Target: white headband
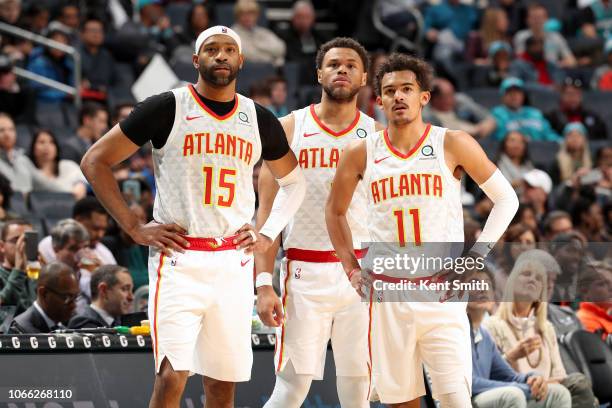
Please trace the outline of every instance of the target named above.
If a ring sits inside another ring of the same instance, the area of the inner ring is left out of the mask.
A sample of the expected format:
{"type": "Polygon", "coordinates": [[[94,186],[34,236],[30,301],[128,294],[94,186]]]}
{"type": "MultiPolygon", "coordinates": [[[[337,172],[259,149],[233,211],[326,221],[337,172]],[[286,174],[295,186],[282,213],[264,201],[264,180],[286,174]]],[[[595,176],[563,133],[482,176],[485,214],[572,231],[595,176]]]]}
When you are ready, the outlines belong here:
{"type": "Polygon", "coordinates": [[[195,54],[199,54],[200,49],[203,43],[210,37],[214,35],[225,35],[231,37],[237,44],[239,53],[241,53],[241,40],[237,33],[233,30],[225,26],[214,26],[201,32],[196,40],[195,47],[195,54]]]}

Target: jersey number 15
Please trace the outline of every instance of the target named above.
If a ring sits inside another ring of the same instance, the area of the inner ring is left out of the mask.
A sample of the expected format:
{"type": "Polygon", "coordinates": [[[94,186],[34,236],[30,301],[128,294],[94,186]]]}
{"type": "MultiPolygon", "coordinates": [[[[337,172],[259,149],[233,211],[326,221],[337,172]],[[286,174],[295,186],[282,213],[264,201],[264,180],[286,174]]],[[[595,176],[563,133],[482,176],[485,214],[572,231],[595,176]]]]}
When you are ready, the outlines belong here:
{"type": "Polygon", "coordinates": [[[236,169],[230,168],[217,168],[210,166],[203,166],[204,182],[204,190],[203,205],[208,206],[231,207],[235,196],[235,185],[236,169]]]}

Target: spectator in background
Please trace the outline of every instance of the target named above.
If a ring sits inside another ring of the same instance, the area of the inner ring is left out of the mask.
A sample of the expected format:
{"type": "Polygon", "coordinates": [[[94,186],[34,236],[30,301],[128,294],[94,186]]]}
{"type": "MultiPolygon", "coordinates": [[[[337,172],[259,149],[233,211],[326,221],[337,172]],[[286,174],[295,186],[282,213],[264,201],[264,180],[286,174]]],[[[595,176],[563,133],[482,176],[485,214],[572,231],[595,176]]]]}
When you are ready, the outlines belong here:
{"type": "Polygon", "coordinates": [[[32,306],[15,318],[11,325],[10,332],[23,334],[48,333],[54,330],[64,328],[75,311],[77,297],[79,293],[76,275],[71,267],[61,262],[53,262],[43,266],[40,272],[36,290],[37,296],[32,306]]]}
{"type": "Polygon", "coordinates": [[[547,275],[545,267],[534,256],[523,256],[516,263],[508,279],[504,294],[504,301],[499,304],[496,314],[484,323],[505,359],[515,371],[525,374],[535,371],[541,374],[550,388],[556,388],[565,395],[563,401],[553,405],[567,407],[576,406],[595,407],[595,399],[590,383],[582,373],[575,373],[568,376],[562,362],[554,326],[547,319],[547,275]]]}
{"type": "Polygon", "coordinates": [[[545,30],[545,24],[548,19],[548,11],[542,4],[536,3],[531,3],[527,9],[527,23],[528,29],[517,32],[514,38],[514,48],[518,56],[526,51],[526,42],[529,37],[535,37],[544,40],[544,56],[546,60],[564,68],[568,67],[572,67],[576,65],[576,60],[563,36],[557,32],[549,31],[545,30]]]}
{"type": "Polygon", "coordinates": [[[591,0],[589,5],[583,9],[581,19],[583,23],[581,28],[582,34],[591,37],[598,37],[602,39],[608,39],[612,37],[612,2],[609,0],[591,0]]]}
{"type": "Polygon", "coordinates": [[[508,35],[515,35],[517,32],[525,27],[525,19],[526,11],[522,0],[492,0],[490,5],[503,9],[508,17],[509,24],[508,35]]]}
{"type": "Polygon", "coordinates": [[[387,59],[387,55],[380,50],[369,55],[371,63],[368,72],[366,85],[359,90],[357,101],[359,110],[365,113],[369,116],[375,119],[382,124],[386,124],[386,118],[380,106],[376,102],[376,93],[373,87],[373,80],[378,69],[387,59]]]}
{"type": "Polygon", "coordinates": [[[571,214],[572,214],[572,222],[578,232],[580,232],[586,238],[588,242],[609,242],[610,238],[607,234],[601,206],[598,202],[593,199],[582,196],[574,202],[571,214]]]}
{"type": "MultiPolygon", "coordinates": [[[[467,313],[470,321],[472,345],[472,404],[476,408],[560,407],[571,408],[570,393],[563,387],[558,385],[548,386],[544,378],[536,372],[520,373],[514,370],[503,357],[497,347],[491,335],[482,325],[492,297],[492,289],[471,293],[470,301],[467,305],[467,313]]],[[[484,271],[477,271],[472,280],[477,280],[493,286],[492,280],[489,274],[484,271]]]]}
{"type": "MultiPolygon", "coordinates": [[[[501,41],[495,41],[488,47],[488,55],[490,64],[486,68],[484,78],[473,85],[481,87],[498,87],[501,85],[502,81],[511,76],[510,73],[510,67],[512,59],[512,49],[509,43],[501,41]]],[[[477,79],[472,78],[472,81],[479,81],[477,79]]]]}
{"type": "Polygon", "coordinates": [[[311,3],[305,0],[298,0],[293,6],[291,24],[288,31],[282,38],[286,45],[286,60],[292,62],[297,62],[299,65],[299,71],[300,84],[314,84],[316,79],[315,57],[318,49],[327,39],[314,28],[315,22],[315,11],[311,3]]]}
{"type": "Polygon", "coordinates": [[[544,171],[537,169],[533,169],[523,175],[523,179],[524,183],[521,196],[521,202],[531,204],[535,211],[538,222],[543,219],[548,210],[548,197],[551,193],[553,184],[549,175],[544,171]]]}
{"type": "Polygon", "coordinates": [[[284,78],[280,77],[273,77],[268,80],[268,84],[270,89],[270,104],[267,108],[272,111],[277,118],[283,117],[289,114],[289,110],[286,104],[287,100],[287,82],[284,78]]]}
{"type": "MultiPolygon", "coordinates": [[[[68,57],[66,53],[61,50],[43,47],[36,47],[31,54],[27,69],[34,73],[67,85],[74,85],[74,67],[72,59],[68,57]]],[[[36,92],[38,102],[56,103],[61,102],[67,99],[67,94],[61,91],[54,89],[33,81],[31,81],[31,86],[36,92]]],[[[69,45],[70,41],[70,33],[58,26],[50,30],[47,36],[50,39],[65,45],[69,45]]]]}
{"type": "Polygon", "coordinates": [[[66,150],[65,158],[72,160],[78,163],[80,163],[82,157],[89,147],[102,137],[108,129],[109,116],[105,107],[95,102],[86,102],[83,105],[79,114],[79,125],[76,136],[69,139],[64,146],[66,150]]]}
{"type": "Polygon", "coordinates": [[[76,35],[78,32],[81,23],[80,18],[80,14],[78,4],[74,1],[69,0],[63,3],[60,8],[59,15],[57,21],[62,24],[66,27],[71,30],[71,35],[76,35]]]}
{"type": "Polygon", "coordinates": [[[25,241],[24,232],[32,230],[32,225],[24,219],[15,219],[7,222],[2,228],[1,233],[0,252],[3,258],[2,264],[0,267],[0,305],[16,305],[19,313],[30,307],[32,302],[30,290],[33,286],[33,282],[27,277],[26,272],[25,241]]]}
{"type": "Polygon", "coordinates": [[[383,25],[394,31],[398,36],[414,41],[419,29],[415,12],[419,12],[419,8],[425,3],[425,0],[382,0],[377,2],[377,4],[383,25]]]}
{"type": "Polygon", "coordinates": [[[425,10],[424,21],[424,29],[427,40],[433,44],[433,57],[437,62],[442,63],[449,72],[452,72],[453,57],[458,54],[464,52],[464,45],[470,31],[474,29],[478,21],[478,14],[477,10],[474,6],[460,3],[460,0],[443,0],[440,4],[430,6],[425,10]]]}
{"type": "Polygon", "coordinates": [[[557,211],[552,211],[547,214],[543,222],[544,239],[548,241],[552,240],[559,234],[570,232],[573,228],[572,218],[570,214],[564,211],[556,210],[557,211]]]}
{"type": "Polygon", "coordinates": [[[496,164],[502,173],[510,182],[514,188],[521,187],[524,174],[533,169],[534,167],[530,159],[528,149],[528,142],[525,136],[518,131],[511,131],[501,140],[496,164]]]}
{"type": "MultiPolygon", "coordinates": [[[[0,222],[5,222],[11,219],[17,218],[20,216],[10,210],[11,206],[11,200],[14,193],[13,192],[10,181],[6,177],[0,173],[0,222]]],[[[22,194],[18,192],[17,194],[22,194]]]]}
{"type": "Polygon", "coordinates": [[[140,30],[147,35],[150,40],[154,42],[153,48],[169,56],[174,49],[180,45],[180,39],[173,30],[171,24],[169,17],[165,14],[165,10],[161,0],[137,0],[136,7],[139,12],[140,20],[140,30]]]}
{"type": "Polygon", "coordinates": [[[14,191],[18,191],[24,193],[28,193],[33,190],[56,191],[61,191],[57,183],[47,180],[24,153],[22,150],[16,147],[16,139],[17,135],[14,123],[11,117],[4,113],[0,112],[0,173],[6,177],[11,183],[11,187],[14,191]]]}
{"type": "Polygon", "coordinates": [[[504,80],[499,88],[502,95],[502,104],[493,108],[491,112],[496,122],[496,127],[492,137],[497,140],[501,140],[509,131],[517,130],[526,136],[531,140],[538,140],[561,141],[561,137],[551,128],[550,124],[543,115],[541,111],[531,106],[525,106],[525,84],[521,79],[510,77],[504,80]]]}
{"type": "Polygon", "coordinates": [[[40,255],[43,263],[49,263],[56,260],[65,263],[77,271],[79,260],[77,254],[89,245],[89,234],[83,225],[72,219],[66,219],[58,222],[51,230],[50,235],[39,242],[38,249],[40,255]],[[48,240],[52,244],[49,250],[48,240]]]}
{"type": "Polygon", "coordinates": [[[112,116],[112,121],[111,125],[113,126],[125,119],[126,119],[134,108],[134,103],[130,102],[124,102],[116,105],[112,116]]]}
{"type": "Polygon", "coordinates": [[[612,91],[612,38],[605,43],[604,48],[604,55],[605,59],[603,64],[596,69],[593,75],[591,82],[591,88],[595,90],[606,91],[612,91]]]}
{"type": "Polygon", "coordinates": [[[580,277],[579,286],[579,291],[582,301],[577,312],[577,315],[585,329],[591,332],[600,334],[604,341],[612,332],[612,270],[602,262],[593,262],[580,277]]]}
{"type": "Polygon", "coordinates": [[[507,42],[511,39],[508,35],[509,23],[508,17],[504,9],[492,7],[494,8],[487,8],[484,12],[481,22],[480,30],[471,32],[468,39],[466,52],[468,59],[479,65],[484,65],[488,63],[488,57],[490,46],[496,41],[507,42]]]}
{"type": "Polygon", "coordinates": [[[540,249],[532,249],[521,254],[516,261],[518,263],[528,259],[541,266],[546,272],[547,279],[546,286],[546,293],[548,297],[547,304],[547,317],[549,321],[553,326],[558,336],[564,335],[574,330],[583,328],[575,313],[570,307],[552,304],[555,284],[558,277],[561,273],[561,269],[558,263],[552,255],[544,250],[540,249]]]}
{"type": "Polygon", "coordinates": [[[114,58],[108,50],[103,46],[105,37],[103,21],[95,17],[89,17],[83,23],[80,34],[81,44],[79,50],[81,54],[82,66],[82,90],[84,98],[95,99],[101,101],[105,101],[109,90],[112,86],[119,82],[119,75],[116,69],[114,58]]]}
{"type": "Polygon", "coordinates": [[[17,81],[17,77],[13,71],[13,63],[9,57],[4,54],[0,54],[0,112],[5,112],[14,118],[18,119],[24,116],[28,108],[29,97],[29,93],[24,89],[20,85],[17,81]]]}
{"type": "MultiPolygon", "coordinates": [[[[113,227],[107,236],[104,237],[102,241],[112,252],[119,265],[126,266],[132,278],[134,287],[136,289],[148,284],[148,248],[137,244],[133,240],[127,233],[118,226],[113,223],[113,227]]],[[[146,213],[141,205],[137,203],[131,203],[130,209],[141,224],[146,224],[148,220],[146,213]]]]}
{"type": "Polygon", "coordinates": [[[178,35],[179,40],[184,44],[189,46],[192,51],[194,48],[195,40],[201,32],[207,29],[210,25],[211,18],[209,10],[206,4],[202,3],[194,3],[191,7],[187,14],[185,25],[186,29],[178,35]]]}
{"type": "Polygon", "coordinates": [[[534,232],[535,236],[539,239],[539,226],[534,207],[530,204],[526,203],[520,203],[517,212],[515,216],[511,222],[511,226],[515,224],[522,223],[528,226],[534,232]]]}
{"type": "Polygon", "coordinates": [[[449,128],[462,130],[477,138],[483,137],[491,133],[495,127],[495,123],[493,119],[486,109],[475,102],[472,98],[462,93],[455,93],[455,89],[452,83],[448,80],[444,78],[436,78],[433,83],[430,103],[426,106],[424,114],[426,121],[438,126],[449,128]]]}
{"type": "Polygon", "coordinates": [[[249,92],[249,98],[253,99],[257,103],[267,108],[269,108],[271,101],[270,89],[269,84],[265,81],[259,81],[251,85],[249,92]]]}
{"type": "Polygon", "coordinates": [[[554,164],[550,171],[551,177],[555,185],[570,180],[574,174],[584,175],[591,171],[592,167],[592,162],[587,137],[587,130],[580,122],[574,122],[566,125],[563,131],[564,138],[554,164]]]}
{"type": "Polygon", "coordinates": [[[260,11],[260,7],[255,0],[238,0],[235,5],[234,9],[235,23],[231,28],[239,35],[242,41],[242,52],[246,61],[252,62],[269,63],[275,66],[279,66],[283,65],[286,52],[286,46],[284,42],[270,30],[264,27],[256,26],[260,11]]]}
{"type": "Polygon", "coordinates": [[[92,303],[87,306],[83,312],[76,315],[69,321],[68,327],[73,329],[106,327],[108,328],[120,325],[120,319],[122,315],[130,313],[133,299],[133,283],[129,271],[123,267],[115,265],[106,265],[98,268],[92,273],[91,285],[92,303]]]}
{"type": "Polygon", "coordinates": [[[563,77],[563,71],[559,69],[555,62],[544,59],[544,41],[541,37],[531,36],[526,39],[526,51],[519,54],[517,59],[512,62],[510,66],[510,72],[512,76],[517,77],[521,79],[528,84],[546,87],[551,87],[561,82],[563,77]]]}
{"type": "Polygon", "coordinates": [[[584,108],[583,103],[583,85],[581,79],[566,78],[561,87],[560,100],[560,104],[558,108],[546,114],[547,119],[550,121],[552,127],[559,133],[564,132],[565,127],[572,122],[581,122],[586,128],[583,134],[591,140],[605,140],[608,136],[608,130],[605,123],[597,113],[584,108]]]}
{"type": "Polygon", "coordinates": [[[47,10],[46,5],[38,4],[30,4],[28,8],[25,11],[23,15],[22,23],[26,29],[40,35],[42,35],[47,28],[49,23],[50,14],[48,8],[47,10]]]}
{"type": "Polygon", "coordinates": [[[48,130],[41,129],[35,132],[30,146],[29,157],[33,164],[48,181],[57,185],[60,191],[72,193],[76,199],[81,199],[87,194],[86,187],[87,184],[78,164],[73,161],[60,159],[60,148],[56,138],[52,132],[48,130]]]}
{"type": "Polygon", "coordinates": [[[13,25],[17,25],[19,19],[22,11],[22,4],[21,0],[0,0],[0,21],[13,25]]]}
{"type": "Polygon", "coordinates": [[[549,243],[549,252],[558,262],[561,268],[561,273],[557,278],[555,288],[554,299],[559,302],[571,302],[575,301],[577,294],[577,286],[578,278],[587,257],[586,238],[579,232],[573,230],[566,233],[557,234],[549,243]]]}
{"type": "Polygon", "coordinates": [[[595,160],[596,167],[590,174],[595,183],[594,188],[597,200],[603,205],[609,204],[612,200],[612,146],[607,145],[602,147],[597,150],[595,160]]]}
{"type": "Polygon", "coordinates": [[[510,273],[515,264],[517,259],[522,253],[535,248],[537,244],[538,240],[537,230],[524,223],[518,223],[509,227],[504,234],[503,239],[503,248],[497,255],[497,268],[494,272],[495,280],[495,287],[497,288],[496,299],[503,301],[509,301],[503,298],[503,291],[507,284],[510,273]]]}

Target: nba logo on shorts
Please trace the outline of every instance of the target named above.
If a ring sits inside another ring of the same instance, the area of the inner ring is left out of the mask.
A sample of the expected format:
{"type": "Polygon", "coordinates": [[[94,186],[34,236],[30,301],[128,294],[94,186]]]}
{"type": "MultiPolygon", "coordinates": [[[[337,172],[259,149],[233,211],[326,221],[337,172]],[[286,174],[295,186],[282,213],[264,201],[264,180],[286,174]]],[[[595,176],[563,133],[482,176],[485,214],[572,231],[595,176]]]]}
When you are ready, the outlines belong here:
{"type": "Polygon", "coordinates": [[[301,268],[296,268],[294,274],[295,279],[300,279],[301,275],[301,268]]]}

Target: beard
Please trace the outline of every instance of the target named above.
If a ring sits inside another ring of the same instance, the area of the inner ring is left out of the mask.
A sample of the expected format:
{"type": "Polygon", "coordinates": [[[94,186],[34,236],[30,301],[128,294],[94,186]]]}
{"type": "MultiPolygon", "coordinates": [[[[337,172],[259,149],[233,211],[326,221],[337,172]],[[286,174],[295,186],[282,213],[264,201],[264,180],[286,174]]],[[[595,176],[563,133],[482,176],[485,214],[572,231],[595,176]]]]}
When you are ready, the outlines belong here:
{"type": "Polygon", "coordinates": [[[352,101],[355,96],[360,90],[361,86],[354,87],[348,90],[340,87],[336,88],[329,85],[322,87],[326,95],[333,101],[339,103],[346,103],[352,101]]]}
{"type": "Polygon", "coordinates": [[[215,64],[208,66],[203,65],[205,64],[200,64],[198,71],[205,82],[214,86],[225,86],[229,84],[236,79],[239,70],[238,66],[232,66],[229,64],[215,64]],[[229,68],[230,73],[226,76],[222,76],[215,73],[215,69],[219,67],[229,68]]]}

